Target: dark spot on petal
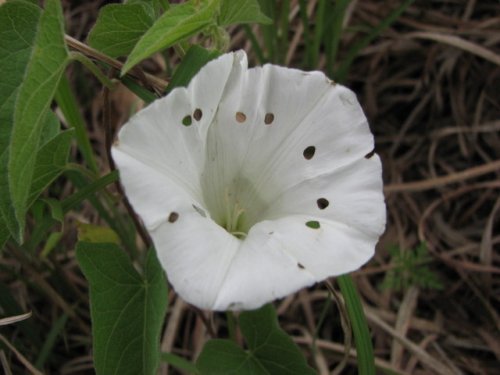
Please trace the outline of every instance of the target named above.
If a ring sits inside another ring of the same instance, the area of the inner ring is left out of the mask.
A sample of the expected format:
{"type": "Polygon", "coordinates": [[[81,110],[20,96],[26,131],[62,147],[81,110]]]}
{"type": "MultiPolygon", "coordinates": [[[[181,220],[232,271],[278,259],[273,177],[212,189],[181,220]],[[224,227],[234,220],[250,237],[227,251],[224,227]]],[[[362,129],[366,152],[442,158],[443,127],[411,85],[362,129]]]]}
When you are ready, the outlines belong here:
{"type": "Polygon", "coordinates": [[[303,152],[303,154],[304,158],[308,160],[312,159],[314,155],[316,150],[315,146],[308,146],[303,152]]]}
{"type": "Polygon", "coordinates": [[[246,116],[245,114],[241,112],[237,112],[235,117],[237,122],[242,123],[246,121],[246,116]]]}
{"type": "Polygon", "coordinates": [[[325,198],[320,198],[317,200],[317,204],[318,208],[322,210],[328,207],[329,205],[329,201],[325,198]]]}
{"type": "Polygon", "coordinates": [[[177,221],[179,217],[179,214],[176,212],[171,212],[168,218],[168,222],[173,223],[177,221]]]}
{"type": "Polygon", "coordinates": [[[189,115],[185,116],[182,120],[182,124],[185,126],[190,126],[192,123],[192,117],[189,115]]]}
{"type": "Polygon", "coordinates": [[[373,149],[373,150],[365,155],[366,160],[367,159],[370,159],[375,153],[375,149],[373,149]]]}
{"type": "Polygon", "coordinates": [[[192,207],[203,217],[206,217],[206,212],[201,208],[193,204],[192,203],[192,207]]]}
{"type": "Polygon", "coordinates": [[[315,220],[306,222],[306,226],[313,229],[319,229],[320,227],[320,223],[317,221],[313,221],[315,220]]]}
{"type": "Polygon", "coordinates": [[[269,235],[273,235],[274,233],[274,231],[272,231],[267,234],[269,235]]]}
{"type": "Polygon", "coordinates": [[[272,113],[267,113],[265,116],[265,117],[264,121],[266,125],[267,125],[271,124],[274,120],[274,114],[272,113]]]}
{"type": "Polygon", "coordinates": [[[304,269],[305,268],[301,263],[297,263],[298,268],[300,269],[304,269]]]}
{"type": "Polygon", "coordinates": [[[200,121],[202,117],[202,113],[201,109],[197,108],[197,110],[196,108],[193,114],[193,117],[196,121],[200,121]]]}

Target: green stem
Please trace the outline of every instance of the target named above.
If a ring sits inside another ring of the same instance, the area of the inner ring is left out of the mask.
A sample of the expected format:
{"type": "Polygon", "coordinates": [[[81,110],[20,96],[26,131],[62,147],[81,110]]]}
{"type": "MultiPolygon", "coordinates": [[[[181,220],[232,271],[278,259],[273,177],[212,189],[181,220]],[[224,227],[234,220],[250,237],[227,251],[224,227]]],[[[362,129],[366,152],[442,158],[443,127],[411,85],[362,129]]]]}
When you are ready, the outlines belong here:
{"type": "Polygon", "coordinates": [[[229,337],[233,342],[238,343],[237,340],[236,329],[237,325],[236,323],[236,319],[233,312],[231,311],[227,311],[226,314],[229,337]]]}
{"type": "Polygon", "coordinates": [[[111,80],[93,63],[91,59],[81,53],[77,52],[70,52],[70,60],[77,61],[81,63],[94,74],[94,75],[103,85],[107,87],[111,90],[115,88],[116,84],[111,80]]]}

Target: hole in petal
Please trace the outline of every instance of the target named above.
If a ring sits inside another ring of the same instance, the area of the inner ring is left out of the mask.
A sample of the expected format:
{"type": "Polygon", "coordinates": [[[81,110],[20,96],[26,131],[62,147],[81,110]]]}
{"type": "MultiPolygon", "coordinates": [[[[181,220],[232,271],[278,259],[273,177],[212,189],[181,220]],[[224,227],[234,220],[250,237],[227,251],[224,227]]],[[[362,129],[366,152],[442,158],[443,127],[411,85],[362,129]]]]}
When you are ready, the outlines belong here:
{"type": "Polygon", "coordinates": [[[306,222],[306,226],[313,229],[319,229],[320,227],[320,223],[318,221],[312,220],[314,221],[310,221],[306,222]]]}
{"type": "Polygon", "coordinates": [[[274,114],[272,113],[267,113],[265,116],[265,117],[264,121],[266,125],[267,125],[271,124],[274,120],[274,114]]]}
{"type": "Polygon", "coordinates": [[[245,114],[241,112],[237,112],[235,118],[236,116],[236,121],[240,123],[242,123],[246,121],[246,116],[245,114]]]}
{"type": "Polygon", "coordinates": [[[305,268],[301,263],[297,263],[298,268],[300,269],[304,269],[305,268]]]}
{"type": "Polygon", "coordinates": [[[182,120],[182,124],[185,126],[190,126],[192,123],[192,117],[189,115],[185,116],[182,120]]]}
{"type": "Polygon", "coordinates": [[[177,221],[179,217],[179,214],[176,212],[171,212],[168,218],[168,222],[173,223],[177,221]]]}
{"type": "Polygon", "coordinates": [[[201,109],[197,108],[197,110],[196,108],[193,114],[193,117],[196,121],[200,121],[202,117],[202,113],[201,109]]]}
{"type": "Polygon", "coordinates": [[[316,150],[315,146],[308,146],[303,152],[303,154],[304,158],[308,160],[312,159],[314,155],[316,150]]]}
{"type": "Polygon", "coordinates": [[[366,160],[367,159],[370,159],[375,153],[375,149],[373,149],[373,150],[365,155],[366,160]]]}
{"type": "Polygon", "coordinates": [[[206,217],[206,212],[201,208],[193,204],[192,206],[202,217],[206,217]]]}
{"type": "Polygon", "coordinates": [[[329,205],[329,201],[325,198],[320,198],[317,200],[317,204],[318,208],[322,210],[328,207],[329,205]]]}

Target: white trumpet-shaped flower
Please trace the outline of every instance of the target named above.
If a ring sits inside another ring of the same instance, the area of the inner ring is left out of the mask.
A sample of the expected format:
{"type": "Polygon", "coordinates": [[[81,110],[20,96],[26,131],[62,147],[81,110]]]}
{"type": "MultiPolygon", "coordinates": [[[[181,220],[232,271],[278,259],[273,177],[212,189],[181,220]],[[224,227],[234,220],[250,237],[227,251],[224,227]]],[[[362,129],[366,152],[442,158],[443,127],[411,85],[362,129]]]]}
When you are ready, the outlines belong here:
{"type": "Polygon", "coordinates": [[[346,88],[332,82],[319,72],[308,72],[271,65],[248,69],[245,52],[227,53],[206,65],[192,80],[187,88],[177,88],[134,116],[121,130],[112,151],[127,196],[152,237],[159,258],[177,292],[187,301],[201,308],[217,310],[252,309],[332,276],[343,274],[357,269],[373,255],[375,245],[385,226],[385,207],[383,195],[380,158],[373,153],[374,141],[363,112],[354,94],[346,88]]]}

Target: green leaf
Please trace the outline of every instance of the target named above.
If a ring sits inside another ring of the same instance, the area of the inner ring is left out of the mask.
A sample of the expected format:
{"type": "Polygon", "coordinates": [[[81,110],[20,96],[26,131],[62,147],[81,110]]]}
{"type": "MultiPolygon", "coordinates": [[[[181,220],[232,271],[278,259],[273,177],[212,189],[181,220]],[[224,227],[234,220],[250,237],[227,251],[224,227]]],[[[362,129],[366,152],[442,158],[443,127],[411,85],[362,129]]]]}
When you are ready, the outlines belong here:
{"type": "Polygon", "coordinates": [[[104,188],[108,185],[118,180],[119,176],[118,171],[115,170],[86,185],[73,194],[62,201],[63,212],[67,212],[76,207],[83,201],[88,198],[92,197],[93,194],[104,188]]]}
{"type": "Polygon", "coordinates": [[[251,354],[246,352],[232,341],[219,339],[214,339],[207,342],[204,347],[202,352],[199,357],[197,363],[198,368],[201,375],[257,375],[264,374],[268,375],[270,373],[260,367],[258,362],[251,354]]]}
{"type": "Polygon", "coordinates": [[[46,0],[45,9],[40,18],[34,45],[22,84],[19,88],[19,93],[15,104],[14,119],[10,144],[8,167],[8,174],[10,193],[15,213],[19,226],[17,236],[20,240],[24,229],[25,215],[29,205],[31,188],[36,162],[36,152],[39,146],[45,114],[49,106],[67,62],[68,53],[64,41],[63,18],[61,6],[58,0],[46,0]]]}
{"type": "Polygon", "coordinates": [[[160,334],[167,306],[168,295],[166,278],[154,251],[150,250],[146,258],[143,276],[139,275],[126,255],[119,247],[113,244],[101,244],[80,242],[77,246],[77,259],[85,276],[89,282],[93,340],[94,362],[97,374],[154,375],[160,358],[160,334]]]}
{"type": "Polygon", "coordinates": [[[306,362],[301,351],[292,340],[279,326],[276,314],[273,306],[268,304],[258,310],[241,313],[239,320],[241,331],[250,350],[245,351],[237,346],[234,342],[227,340],[211,340],[205,346],[196,363],[202,375],[209,375],[213,374],[224,375],[228,374],[249,375],[313,375],[316,373],[306,362]]]}
{"type": "Polygon", "coordinates": [[[341,275],[337,279],[343,297],[345,301],[348,314],[350,319],[355,340],[358,363],[358,374],[363,375],[375,375],[375,362],[371,338],[361,302],[355,286],[350,275],[341,275]]]}
{"type": "Polygon", "coordinates": [[[162,6],[161,2],[164,0],[127,0],[122,2],[125,4],[139,4],[144,6],[147,12],[153,20],[159,17],[161,10],[162,6]]]}
{"type": "Polygon", "coordinates": [[[195,365],[191,362],[183,358],[172,353],[162,353],[161,356],[161,360],[178,369],[190,374],[199,374],[198,370],[195,365]]]}
{"type": "Polygon", "coordinates": [[[171,6],[153,25],[141,38],[135,46],[122,69],[122,76],[139,62],[155,53],[171,46],[180,41],[197,33],[214,23],[215,14],[217,10],[218,1],[211,0],[209,1],[201,1],[199,5],[195,5],[192,1],[171,6]]]}
{"type": "Polygon", "coordinates": [[[74,94],[71,89],[68,79],[63,75],[61,79],[55,95],[55,99],[68,125],[75,129],[75,136],[79,150],[90,169],[97,174],[98,172],[98,167],[94,155],[87,131],[85,122],[80,111],[80,109],[74,94]]]}
{"type": "Polygon", "coordinates": [[[263,13],[260,8],[258,0],[221,0],[220,13],[218,21],[220,26],[226,26],[239,23],[252,23],[271,24],[272,20],[263,13]]]}
{"type": "Polygon", "coordinates": [[[59,134],[61,129],[59,120],[53,111],[46,111],[44,122],[43,120],[42,128],[39,145],[39,149],[49,142],[49,141],[53,139],[59,134]]]}
{"type": "Polygon", "coordinates": [[[0,228],[0,245],[4,244],[10,233],[20,240],[19,229],[10,197],[8,177],[9,143],[13,124],[14,112],[16,100],[33,47],[39,18],[42,11],[37,6],[21,1],[14,1],[3,4],[0,8],[0,39],[1,43],[0,54],[0,72],[2,72],[2,79],[0,79],[0,228]]]}
{"type": "Polygon", "coordinates": [[[62,173],[66,165],[72,140],[74,133],[72,129],[60,133],[41,147],[36,156],[33,176],[29,198],[27,202],[27,207],[31,206],[39,195],[62,173]]]}
{"type": "Polygon", "coordinates": [[[166,94],[170,93],[174,88],[182,86],[186,87],[194,76],[198,73],[199,70],[210,61],[216,58],[220,55],[220,52],[216,50],[211,51],[197,45],[192,45],[187,52],[182,61],[178,66],[166,90],[166,94]]]}
{"type": "Polygon", "coordinates": [[[79,241],[95,243],[113,243],[119,245],[121,241],[119,237],[114,230],[108,227],[101,226],[93,224],[89,224],[77,222],[78,234],[78,239],[79,241]]]}
{"type": "Polygon", "coordinates": [[[100,11],[96,23],[90,32],[87,40],[89,45],[112,57],[124,56],[129,54],[137,42],[142,36],[153,24],[154,20],[151,15],[147,10],[147,6],[139,3],[134,3],[130,4],[112,4],[104,6],[100,11]]]}

